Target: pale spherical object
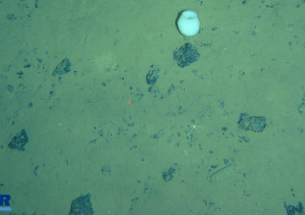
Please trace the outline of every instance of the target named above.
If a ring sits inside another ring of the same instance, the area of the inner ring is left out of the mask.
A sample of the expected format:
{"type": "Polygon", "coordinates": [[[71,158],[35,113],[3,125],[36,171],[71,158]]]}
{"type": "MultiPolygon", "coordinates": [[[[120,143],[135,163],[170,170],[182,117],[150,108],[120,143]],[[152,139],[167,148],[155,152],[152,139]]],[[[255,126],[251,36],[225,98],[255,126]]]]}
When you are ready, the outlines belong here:
{"type": "Polygon", "coordinates": [[[200,27],[200,22],[199,20],[196,12],[189,10],[185,10],[181,15],[179,18],[177,23],[180,33],[184,35],[185,36],[192,36],[196,35],[199,31],[200,27]]]}

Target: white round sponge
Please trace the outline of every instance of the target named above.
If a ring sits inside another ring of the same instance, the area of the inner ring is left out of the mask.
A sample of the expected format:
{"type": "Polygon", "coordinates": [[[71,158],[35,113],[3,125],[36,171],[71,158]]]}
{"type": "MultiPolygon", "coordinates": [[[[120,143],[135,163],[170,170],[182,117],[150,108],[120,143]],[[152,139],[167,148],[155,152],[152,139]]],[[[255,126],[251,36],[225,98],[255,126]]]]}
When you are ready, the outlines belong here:
{"type": "Polygon", "coordinates": [[[200,22],[199,20],[196,12],[190,10],[186,10],[184,11],[183,11],[177,22],[178,28],[181,34],[182,34],[185,36],[192,36],[196,35],[199,31],[200,27],[200,22]]]}

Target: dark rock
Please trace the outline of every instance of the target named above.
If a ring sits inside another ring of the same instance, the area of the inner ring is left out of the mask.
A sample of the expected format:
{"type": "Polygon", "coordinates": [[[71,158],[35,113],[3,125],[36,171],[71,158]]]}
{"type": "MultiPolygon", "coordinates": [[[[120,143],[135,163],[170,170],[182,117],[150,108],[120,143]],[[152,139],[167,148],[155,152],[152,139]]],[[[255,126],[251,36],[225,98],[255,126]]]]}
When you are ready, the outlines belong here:
{"type": "Polygon", "coordinates": [[[25,129],[22,129],[20,133],[19,133],[14,137],[13,138],[9,144],[8,145],[9,148],[12,149],[18,149],[19,151],[23,151],[25,150],[24,147],[26,144],[27,142],[28,144],[29,139],[27,135],[27,133],[25,129]]]}
{"type": "Polygon", "coordinates": [[[152,85],[156,84],[157,80],[159,77],[159,68],[155,67],[157,66],[151,65],[148,73],[146,76],[146,83],[150,85],[152,85]]]}
{"type": "Polygon", "coordinates": [[[68,58],[64,58],[66,59],[63,59],[61,63],[57,66],[55,70],[53,71],[52,76],[61,75],[65,74],[71,71],[70,66],[71,68],[71,64],[69,59],[68,58]]]}
{"type": "Polygon", "coordinates": [[[185,44],[175,51],[173,53],[173,58],[176,62],[177,61],[178,66],[182,68],[186,66],[188,66],[192,63],[198,60],[200,56],[200,54],[198,53],[196,48],[192,46],[193,45],[189,43],[185,43],[185,44]]]}
{"type": "Polygon", "coordinates": [[[102,174],[105,176],[107,176],[111,174],[111,167],[107,165],[104,165],[102,169],[102,174]]]}
{"type": "Polygon", "coordinates": [[[93,215],[94,213],[93,209],[92,208],[92,204],[90,200],[90,198],[91,196],[89,192],[87,195],[81,195],[81,196],[77,198],[72,201],[70,210],[69,215],[93,215]]]}
{"type": "Polygon", "coordinates": [[[167,172],[162,172],[162,178],[163,178],[165,182],[167,182],[173,179],[174,175],[172,174],[175,173],[176,169],[172,167],[171,166],[167,172]]]}
{"type": "Polygon", "coordinates": [[[240,128],[245,131],[249,131],[248,130],[256,132],[261,132],[265,129],[266,125],[266,118],[263,116],[250,116],[246,113],[241,113],[240,116],[240,120],[239,118],[238,124],[239,128],[240,128]]]}

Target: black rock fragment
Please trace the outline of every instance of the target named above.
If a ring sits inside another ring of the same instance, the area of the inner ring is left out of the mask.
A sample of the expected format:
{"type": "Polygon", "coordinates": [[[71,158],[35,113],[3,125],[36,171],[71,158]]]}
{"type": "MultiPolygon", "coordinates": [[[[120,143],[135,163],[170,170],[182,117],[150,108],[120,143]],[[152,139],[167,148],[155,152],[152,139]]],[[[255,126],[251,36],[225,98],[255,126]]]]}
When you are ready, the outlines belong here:
{"type": "Polygon", "coordinates": [[[238,122],[238,127],[245,131],[249,131],[248,130],[256,132],[261,132],[265,129],[266,125],[266,118],[263,116],[250,116],[246,113],[241,113],[240,116],[240,118],[238,122]]]}
{"type": "Polygon", "coordinates": [[[162,178],[163,178],[165,182],[167,182],[173,179],[174,175],[173,177],[173,173],[175,173],[176,169],[172,167],[171,166],[167,172],[162,172],[162,178]]]}
{"type": "Polygon", "coordinates": [[[71,208],[69,214],[70,215],[93,215],[94,213],[93,209],[92,208],[92,204],[90,200],[90,198],[91,196],[89,192],[87,195],[82,195],[79,197],[73,200],[71,204],[71,208]]]}
{"type": "Polygon", "coordinates": [[[71,63],[69,59],[68,58],[64,58],[66,59],[63,59],[61,63],[56,67],[52,74],[52,76],[61,75],[65,74],[71,71],[70,66],[71,68],[71,63]]]}
{"type": "Polygon", "coordinates": [[[25,129],[22,129],[21,132],[14,136],[10,143],[8,145],[9,148],[12,149],[18,149],[20,151],[24,151],[25,149],[24,147],[27,142],[28,144],[29,139],[27,135],[27,133],[25,129]]]}
{"type": "Polygon", "coordinates": [[[299,201],[297,206],[289,205],[287,207],[286,202],[284,202],[284,206],[286,210],[287,214],[288,215],[295,215],[297,211],[298,214],[303,214],[304,210],[303,204],[300,202],[299,201]]]}
{"type": "Polygon", "coordinates": [[[176,62],[177,61],[178,66],[182,68],[186,66],[188,66],[192,63],[198,60],[200,56],[200,54],[198,53],[196,48],[191,45],[193,44],[187,43],[186,43],[180,47],[181,48],[175,50],[173,53],[173,58],[176,62]]]}
{"type": "Polygon", "coordinates": [[[229,164],[229,159],[225,158],[223,158],[224,164],[227,165],[229,164]]]}
{"type": "Polygon", "coordinates": [[[101,130],[98,131],[99,136],[104,136],[104,132],[102,128],[101,130]]]}
{"type": "Polygon", "coordinates": [[[305,108],[304,109],[305,105],[305,93],[303,93],[303,96],[301,104],[299,105],[297,109],[300,114],[302,114],[304,112],[305,108]]]}
{"type": "Polygon", "coordinates": [[[7,89],[10,93],[13,93],[14,89],[15,88],[11,85],[9,85],[8,84],[7,89]]]}
{"type": "Polygon", "coordinates": [[[13,21],[14,20],[16,20],[16,16],[13,14],[8,14],[7,16],[7,20],[8,19],[13,21]]]}
{"type": "Polygon", "coordinates": [[[24,68],[30,68],[32,66],[30,65],[32,64],[28,63],[24,65],[24,68]]]}
{"type": "Polygon", "coordinates": [[[159,68],[155,67],[157,66],[151,65],[148,73],[146,76],[146,82],[148,85],[152,85],[156,84],[157,80],[159,77],[158,72],[159,74],[159,68]]]}
{"type": "Polygon", "coordinates": [[[104,165],[102,169],[102,174],[105,176],[107,176],[111,174],[111,167],[108,165],[104,165]]]}

